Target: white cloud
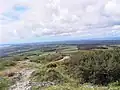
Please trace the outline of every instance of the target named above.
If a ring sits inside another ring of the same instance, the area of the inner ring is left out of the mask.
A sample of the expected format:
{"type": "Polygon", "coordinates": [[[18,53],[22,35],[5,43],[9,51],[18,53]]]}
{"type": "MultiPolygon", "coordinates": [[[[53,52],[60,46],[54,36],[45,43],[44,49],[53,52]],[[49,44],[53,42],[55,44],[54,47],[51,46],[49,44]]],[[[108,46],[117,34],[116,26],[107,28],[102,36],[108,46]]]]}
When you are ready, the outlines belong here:
{"type": "MultiPolygon", "coordinates": [[[[118,26],[120,24],[120,9],[119,11],[120,5],[120,1],[118,0],[30,0],[32,1],[26,0],[11,0],[10,4],[8,0],[0,0],[0,6],[4,9],[0,10],[0,13],[7,12],[12,9],[15,5],[22,5],[29,8],[28,10],[23,13],[19,15],[20,20],[15,20],[11,22],[8,19],[8,17],[5,17],[5,20],[0,20],[1,25],[0,29],[1,35],[2,40],[0,40],[0,42],[9,40],[25,38],[29,38],[45,36],[75,36],[82,37],[80,36],[90,37],[88,36],[95,37],[99,37],[116,35],[120,36],[120,33],[117,26],[115,26],[117,21],[118,26]],[[2,35],[7,34],[6,37],[2,35]],[[116,34],[111,34],[114,32],[116,34]]],[[[16,14],[17,12],[15,11],[11,14],[16,14]]],[[[0,16],[0,18],[5,16],[0,16]]]]}
{"type": "Polygon", "coordinates": [[[113,29],[116,29],[120,31],[120,25],[115,25],[114,24],[113,29]]]}
{"type": "Polygon", "coordinates": [[[106,13],[107,13],[111,15],[120,15],[120,9],[119,11],[120,5],[120,1],[118,0],[110,0],[110,2],[109,0],[105,6],[106,13]]]}

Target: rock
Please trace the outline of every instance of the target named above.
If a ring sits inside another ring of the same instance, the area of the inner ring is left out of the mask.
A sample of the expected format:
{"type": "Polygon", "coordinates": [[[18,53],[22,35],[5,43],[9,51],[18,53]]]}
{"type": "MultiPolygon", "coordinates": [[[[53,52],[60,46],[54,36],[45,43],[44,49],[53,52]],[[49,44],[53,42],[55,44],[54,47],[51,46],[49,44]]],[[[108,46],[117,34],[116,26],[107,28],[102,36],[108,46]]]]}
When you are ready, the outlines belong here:
{"type": "Polygon", "coordinates": [[[15,82],[15,84],[8,89],[10,90],[31,90],[31,85],[29,79],[29,78],[31,75],[31,73],[35,70],[24,69],[22,70],[16,74],[13,78],[13,79],[15,82]]]}
{"type": "Polygon", "coordinates": [[[54,82],[46,81],[42,82],[33,82],[32,81],[31,86],[35,86],[46,87],[54,85],[56,85],[54,82]]]}
{"type": "Polygon", "coordinates": [[[17,73],[11,78],[13,82],[15,82],[20,81],[22,74],[21,73],[17,73]]]}

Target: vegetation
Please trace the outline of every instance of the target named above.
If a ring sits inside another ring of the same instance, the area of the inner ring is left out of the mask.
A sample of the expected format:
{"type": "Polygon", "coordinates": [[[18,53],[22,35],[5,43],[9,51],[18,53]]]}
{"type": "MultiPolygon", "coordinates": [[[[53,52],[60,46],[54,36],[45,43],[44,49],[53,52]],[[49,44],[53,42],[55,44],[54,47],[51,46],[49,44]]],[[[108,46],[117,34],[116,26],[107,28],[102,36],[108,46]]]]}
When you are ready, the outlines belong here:
{"type": "Polygon", "coordinates": [[[8,88],[11,84],[10,80],[9,80],[6,78],[4,78],[0,77],[0,90],[8,90],[8,88]]]}
{"type": "MultiPolygon", "coordinates": [[[[48,90],[120,90],[120,50],[119,48],[115,48],[109,49],[105,48],[105,49],[100,47],[98,51],[98,49],[84,50],[78,50],[74,47],[72,47],[66,48],[68,47],[58,49],[58,45],[57,48],[57,50],[55,47],[51,49],[50,48],[50,47],[45,49],[45,52],[44,50],[45,46],[43,49],[43,52],[39,51],[33,51],[21,54],[6,58],[2,58],[2,60],[0,60],[0,70],[3,70],[9,67],[17,65],[15,64],[17,63],[26,60],[30,61],[36,67],[34,67],[36,71],[33,72],[30,79],[32,83],[33,82],[37,82],[39,83],[46,82],[50,82],[54,83],[54,85],[46,86],[40,86],[34,85],[32,88],[32,90],[41,90],[39,89],[48,90]],[[67,58],[64,57],[69,57],[67,58]]],[[[10,86],[10,80],[2,77],[2,80],[0,77],[0,90],[6,90],[8,89],[4,89],[10,86]]]]}
{"type": "Polygon", "coordinates": [[[96,87],[92,87],[91,85],[91,87],[88,85],[81,85],[83,86],[79,85],[77,86],[74,84],[68,83],[64,83],[66,84],[60,85],[52,86],[45,89],[46,90],[108,90],[108,88],[95,86],[96,87]]]}
{"type": "MultiPolygon", "coordinates": [[[[116,49],[112,50],[90,50],[83,51],[85,50],[79,51],[78,51],[71,53],[67,54],[59,53],[59,55],[55,53],[56,54],[49,54],[48,56],[44,56],[48,58],[44,59],[42,59],[42,60],[46,61],[41,63],[43,63],[43,67],[38,70],[40,71],[35,71],[37,72],[33,74],[32,78],[36,79],[37,82],[50,81],[54,82],[54,80],[62,81],[62,83],[71,83],[71,78],[73,83],[74,82],[75,82],[80,85],[81,84],[87,83],[91,83],[93,85],[105,86],[114,87],[114,86],[118,88],[119,90],[120,77],[120,73],[119,75],[120,69],[120,51],[119,49],[116,49]],[[59,64],[60,60],[59,56],[63,56],[60,58],[62,58],[66,55],[70,55],[70,57],[71,59],[66,62],[59,64]],[[49,55],[50,59],[48,57],[49,55]],[[57,57],[54,57],[55,56],[57,57]],[[111,83],[113,84],[110,84],[111,83]]],[[[46,90],[58,90],[63,87],[63,89],[66,90],[78,90],[76,89],[64,89],[65,88],[63,84],[61,87],[59,83],[58,86],[48,87],[50,88],[46,90]],[[57,87],[59,89],[53,89],[57,87]]],[[[104,89],[102,90],[107,90],[108,89],[104,89]]],[[[81,88],[77,89],[80,90],[80,89],[81,88]]],[[[95,89],[98,90],[100,90],[99,89],[95,89]]],[[[72,88],[71,86],[70,88],[72,88]]],[[[88,90],[90,90],[89,88],[88,90]]],[[[92,88],[91,90],[93,90],[92,88]]],[[[101,90],[103,89],[100,89],[101,90]]]]}
{"type": "Polygon", "coordinates": [[[15,66],[16,64],[16,62],[9,60],[1,60],[0,63],[0,70],[2,70],[11,66],[15,66]]]}
{"type": "Polygon", "coordinates": [[[79,52],[72,54],[71,60],[66,66],[67,69],[69,74],[71,74],[72,77],[79,79],[79,82],[82,83],[89,83],[87,82],[100,85],[106,85],[111,82],[115,82],[117,79],[119,82],[120,78],[120,73],[119,75],[120,69],[120,50],[107,50],[105,51],[91,51],[79,52]]]}
{"type": "Polygon", "coordinates": [[[38,71],[34,72],[32,78],[31,77],[32,81],[42,82],[46,81],[47,82],[51,81],[49,82],[62,83],[67,81],[67,79],[66,77],[63,76],[65,75],[63,75],[58,71],[55,69],[51,68],[47,69],[49,68],[43,68],[45,69],[41,69],[38,71]]]}
{"type": "Polygon", "coordinates": [[[36,56],[30,59],[31,62],[44,63],[44,64],[50,62],[51,61],[55,61],[63,58],[62,54],[58,53],[54,53],[52,54],[48,54],[44,55],[36,56]]]}

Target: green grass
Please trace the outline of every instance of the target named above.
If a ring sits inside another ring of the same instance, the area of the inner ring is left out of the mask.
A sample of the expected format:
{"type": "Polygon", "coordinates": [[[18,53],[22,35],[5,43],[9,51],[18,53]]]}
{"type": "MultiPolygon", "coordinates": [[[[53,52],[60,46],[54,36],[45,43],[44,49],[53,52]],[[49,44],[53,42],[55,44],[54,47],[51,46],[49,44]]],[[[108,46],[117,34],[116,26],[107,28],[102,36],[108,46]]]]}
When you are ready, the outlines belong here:
{"type": "Polygon", "coordinates": [[[16,64],[16,62],[15,61],[7,60],[1,60],[0,63],[0,70],[3,70],[11,66],[15,66],[16,64]]]}
{"type": "Polygon", "coordinates": [[[65,76],[55,69],[53,68],[48,68],[44,67],[34,72],[31,78],[32,81],[37,82],[49,81],[54,82],[60,82],[58,83],[62,82],[61,83],[69,81],[65,76]]]}
{"type": "Polygon", "coordinates": [[[120,81],[115,81],[117,82],[110,83],[108,86],[110,90],[120,90],[120,81]]]}
{"type": "Polygon", "coordinates": [[[10,80],[7,78],[0,77],[0,90],[8,90],[8,87],[12,84],[10,80]]]}
{"type": "MultiPolygon", "coordinates": [[[[61,84],[47,87],[38,87],[36,86],[35,88],[35,86],[31,89],[34,90],[108,90],[108,87],[104,87],[100,86],[102,87],[97,86],[83,85],[77,85],[74,83],[63,83],[65,84],[61,84]]],[[[112,90],[112,89],[111,88],[111,90],[112,90]]]]}
{"type": "Polygon", "coordinates": [[[75,83],[63,83],[65,84],[61,84],[47,87],[42,87],[34,86],[33,85],[32,90],[120,90],[120,86],[118,87],[111,87],[113,86],[110,87],[106,86],[108,87],[100,86],[93,86],[89,84],[85,84],[81,85],[80,84],[78,85],[75,83]]]}

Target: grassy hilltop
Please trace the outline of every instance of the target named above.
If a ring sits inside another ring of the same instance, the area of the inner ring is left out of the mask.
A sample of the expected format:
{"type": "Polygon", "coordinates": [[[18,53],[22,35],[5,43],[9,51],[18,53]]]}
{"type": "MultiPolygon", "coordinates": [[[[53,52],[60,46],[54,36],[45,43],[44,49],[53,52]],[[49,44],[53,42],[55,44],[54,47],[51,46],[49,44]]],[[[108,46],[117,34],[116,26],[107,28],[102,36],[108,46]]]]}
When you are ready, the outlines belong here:
{"type": "Polygon", "coordinates": [[[104,48],[84,50],[79,48],[79,51],[76,46],[72,46],[68,45],[66,46],[56,47],[56,49],[51,49],[51,47],[46,49],[40,50],[29,51],[24,53],[15,55],[8,57],[1,58],[0,63],[0,90],[8,90],[10,86],[14,85],[18,79],[24,78],[18,76],[15,80],[16,73],[23,75],[19,72],[23,70],[29,71],[28,70],[33,70],[28,78],[29,80],[29,86],[30,84],[32,90],[120,90],[120,49],[115,47],[109,47],[104,49],[104,48]]]}

